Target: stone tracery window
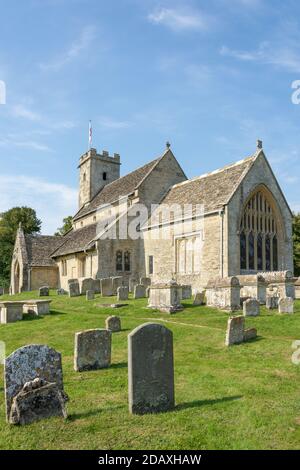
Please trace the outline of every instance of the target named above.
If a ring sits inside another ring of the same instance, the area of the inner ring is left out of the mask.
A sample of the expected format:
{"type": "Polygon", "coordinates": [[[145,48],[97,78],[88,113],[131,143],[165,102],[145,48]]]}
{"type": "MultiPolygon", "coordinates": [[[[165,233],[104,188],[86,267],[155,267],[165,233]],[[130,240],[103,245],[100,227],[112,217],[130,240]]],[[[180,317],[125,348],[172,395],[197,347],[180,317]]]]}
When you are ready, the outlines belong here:
{"type": "Polygon", "coordinates": [[[241,222],[240,231],[240,266],[241,270],[254,271],[274,271],[278,270],[278,225],[274,211],[268,199],[260,189],[251,198],[245,207],[241,222]]]}

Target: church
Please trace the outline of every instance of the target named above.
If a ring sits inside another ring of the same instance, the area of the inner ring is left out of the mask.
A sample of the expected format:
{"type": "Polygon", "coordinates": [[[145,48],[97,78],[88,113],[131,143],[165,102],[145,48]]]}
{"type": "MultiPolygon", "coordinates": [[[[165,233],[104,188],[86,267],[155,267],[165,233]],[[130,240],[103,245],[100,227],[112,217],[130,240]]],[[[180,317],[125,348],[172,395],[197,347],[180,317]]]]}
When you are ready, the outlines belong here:
{"type": "Polygon", "coordinates": [[[262,148],[262,142],[258,141],[255,153],[251,156],[222,168],[189,180],[168,144],[162,155],[125,176],[120,176],[121,161],[118,154],[110,155],[105,151],[98,153],[93,147],[79,159],[79,201],[78,212],[73,216],[73,228],[62,237],[53,236],[25,235],[21,226],[17,233],[12,262],[10,290],[12,294],[37,289],[43,285],[68,290],[68,280],[90,278],[98,279],[114,276],[122,276],[125,282],[136,281],[145,276],[156,282],[174,279],[181,284],[191,285],[194,290],[204,288],[212,278],[254,273],[293,270],[292,213],[262,148]]]}

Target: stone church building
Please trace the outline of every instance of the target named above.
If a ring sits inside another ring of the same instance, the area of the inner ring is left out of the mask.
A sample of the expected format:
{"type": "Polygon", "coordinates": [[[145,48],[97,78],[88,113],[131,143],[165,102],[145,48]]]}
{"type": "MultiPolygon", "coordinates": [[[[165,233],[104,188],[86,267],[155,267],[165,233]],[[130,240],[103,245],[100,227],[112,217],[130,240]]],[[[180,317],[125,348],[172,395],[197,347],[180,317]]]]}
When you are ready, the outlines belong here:
{"type": "Polygon", "coordinates": [[[271,271],[293,270],[292,213],[262,148],[259,140],[254,155],[218,170],[189,180],[168,145],[164,153],[158,158],[120,178],[120,155],[110,156],[106,151],[99,155],[94,148],[84,154],[79,160],[79,209],[73,218],[73,229],[63,237],[27,236],[20,227],[17,235],[12,263],[11,280],[11,293],[36,289],[43,285],[68,289],[68,279],[101,278],[112,276],[123,276],[124,280],[137,279],[143,276],[151,277],[153,282],[174,279],[183,284],[191,284],[194,289],[204,287],[211,278],[271,271]],[[186,206],[190,208],[178,218],[173,209],[186,206]],[[201,212],[196,211],[196,207],[201,207],[201,212]]]}

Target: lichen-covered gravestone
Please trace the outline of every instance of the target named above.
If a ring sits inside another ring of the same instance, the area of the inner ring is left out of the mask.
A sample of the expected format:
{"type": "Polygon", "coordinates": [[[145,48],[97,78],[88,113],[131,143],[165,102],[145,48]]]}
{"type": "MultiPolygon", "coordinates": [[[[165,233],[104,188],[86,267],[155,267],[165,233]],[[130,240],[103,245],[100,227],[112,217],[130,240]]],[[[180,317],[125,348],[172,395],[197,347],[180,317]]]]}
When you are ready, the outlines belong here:
{"type": "Polygon", "coordinates": [[[281,298],[278,303],[278,307],[279,313],[289,314],[293,314],[294,312],[294,303],[293,298],[289,297],[285,297],[287,298],[281,298]]]}
{"type": "Polygon", "coordinates": [[[49,288],[48,286],[44,286],[40,288],[39,291],[39,295],[40,297],[49,296],[49,288]]]}
{"type": "Polygon", "coordinates": [[[123,301],[128,300],[128,298],[129,290],[127,286],[121,286],[117,288],[117,300],[119,301],[123,301]]]}
{"type": "Polygon", "coordinates": [[[129,397],[129,409],[131,413],[137,414],[154,413],[167,411],[173,409],[175,404],[174,389],[173,341],[173,337],[172,332],[163,325],[152,323],[146,323],[133,330],[128,337],[128,375],[129,397]]]}
{"type": "Polygon", "coordinates": [[[258,316],[260,313],[260,303],[255,299],[249,299],[243,302],[243,312],[244,316],[258,316]]]}
{"type": "Polygon", "coordinates": [[[243,342],[244,340],[244,334],[245,318],[242,316],[236,316],[238,317],[233,317],[228,319],[227,329],[226,336],[225,344],[228,346],[235,344],[239,344],[243,342]]]}
{"type": "Polygon", "coordinates": [[[134,299],[145,298],[146,296],[146,290],[145,286],[141,284],[138,284],[134,286],[134,299]]]}
{"type": "Polygon", "coordinates": [[[74,281],[69,283],[69,297],[75,297],[80,296],[80,290],[79,283],[78,281],[74,281]]]}
{"type": "Polygon", "coordinates": [[[194,296],[193,304],[194,306],[205,305],[205,291],[200,291],[202,292],[197,292],[194,296]]]}
{"type": "Polygon", "coordinates": [[[117,332],[121,331],[121,321],[120,317],[116,316],[111,316],[106,319],[106,329],[111,331],[113,332],[117,332]]]}
{"type": "MultiPolygon", "coordinates": [[[[60,353],[45,345],[33,345],[35,344],[22,347],[11,354],[5,361],[5,368],[4,372],[5,386],[6,415],[7,421],[13,424],[17,424],[19,418],[19,423],[23,424],[44,418],[49,417],[49,410],[42,407],[40,401],[30,400],[26,402],[28,395],[23,396],[22,392],[26,392],[25,384],[38,379],[55,385],[60,393],[60,396],[65,402],[67,398],[64,392],[62,366],[60,353]],[[16,406],[22,412],[16,420],[16,406]],[[26,403],[30,406],[30,410],[26,408],[26,403]],[[20,399],[24,398],[24,402],[20,399]]],[[[54,405],[53,410],[54,415],[57,416],[58,408],[54,405]]],[[[65,409],[61,415],[66,416],[65,409]]],[[[53,393],[53,386],[50,392],[53,393]]]]}
{"type": "Polygon", "coordinates": [[[91,301],[89,300],[94,300],[95,296],[94,291],[92,290],[87,290],[86,293],[86,300],[91,301]]]}
{"type": "Polygon", "coordinates": [[[110,330],[102,329],[93,329],[75,333],[74,369],[76,371],[95,370],[109,367],[111,363],[111,336],[112,334],[110,330]]]}

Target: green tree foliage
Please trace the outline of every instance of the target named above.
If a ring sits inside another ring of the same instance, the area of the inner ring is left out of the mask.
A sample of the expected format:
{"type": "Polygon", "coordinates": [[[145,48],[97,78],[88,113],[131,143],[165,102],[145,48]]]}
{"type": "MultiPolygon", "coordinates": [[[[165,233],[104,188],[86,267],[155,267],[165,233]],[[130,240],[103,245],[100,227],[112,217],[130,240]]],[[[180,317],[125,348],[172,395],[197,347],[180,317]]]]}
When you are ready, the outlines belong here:
{"type": "Polygon", "coordinates": [[[68,216],[63,219],[63,226],[57,229],[57,231],[55,234],[55,236],[61,236],[65,235],[68,231],[72,229],[72,223],[73,219],[72,216],[68,216]]]}
{"type": "Polygon", "coordinates": [[[41,221],[37,217],[34,209],[27,207],[15,207],[1,214],[0,215],[0,285],[4,287],[8,287],[10,282],[10,269],[13,250],[17,231],[20,224],[21,223],[25,234],[32,234],[39,233],[41,228],[41,221]]]}
{"type": "Polygon", "coordinates": [[[294,252],[294,266],[295,274],[296,276],[300,276],[300,213],[296,214],[294,214],[293,219],[293,232],[294,252]]]}

